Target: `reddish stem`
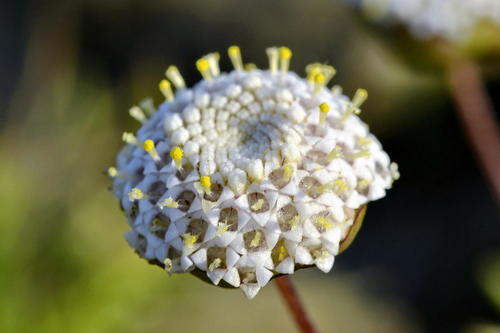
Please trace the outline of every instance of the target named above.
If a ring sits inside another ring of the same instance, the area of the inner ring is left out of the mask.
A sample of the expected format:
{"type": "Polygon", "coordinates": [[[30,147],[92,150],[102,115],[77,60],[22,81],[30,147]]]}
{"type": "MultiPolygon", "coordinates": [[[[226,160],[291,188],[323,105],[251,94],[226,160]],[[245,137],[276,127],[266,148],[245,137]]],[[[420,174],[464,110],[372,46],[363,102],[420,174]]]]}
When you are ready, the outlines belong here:
{"type": "Polygon", "coordinates": [[[497,123],[494,110],[482,80],[479,68],[475,63],[466,59],[453,58],[448,61],[448,79],[453,97],[467,137],[471,145],[494,194],[496,195],[496,199],[500,202],[500,132],[497,123]]]}
{"type": "Polygon", "coordinates": [[[281,277],[275,279],[279,290],[284,299],[288,306],[296,322],[300,329],[304,333],[313,333],[317,332],[312,323],[308,317],[302,304],[298,294],[289,276],[285,275],[281,277]]]}

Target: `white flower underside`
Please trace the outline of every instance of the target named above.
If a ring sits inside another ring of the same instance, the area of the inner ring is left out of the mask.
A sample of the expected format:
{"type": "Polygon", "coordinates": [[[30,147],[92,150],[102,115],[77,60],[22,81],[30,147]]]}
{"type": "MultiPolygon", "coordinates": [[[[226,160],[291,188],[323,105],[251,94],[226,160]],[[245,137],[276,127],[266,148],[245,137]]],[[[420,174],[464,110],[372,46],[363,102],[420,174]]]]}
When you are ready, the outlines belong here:
{"type": "Polygon", "coordinates": [[[209,279],[216,285],[222,281],[239,288],[251,299],[275,274],[292,274],[297,265],[315,265],[324,272],[330,271],[342,240],[353,223],[354,210],[370,201],[380,199],[398,176],[396,164],[392,163],[378,141],[356,114],[366,95],[361,90],[352,102],[336,88],[331,91],[326,86],[328,80],[314,72],[328,74],[331,67],[315,64],[308,80],[288,71],[286,60],[273,54],[283,49],[269,48],[270,70],[242,70],[240,57],[229,49],[236,70],[226,74],[219,72],[214,54],[203,57],[210,62],[197,65],[205,78],[191,89],[185,88],[180,76],[167,71],[167,75],[177,88],[175,97],[165,81],[159,85],[167,100],[154,111],[150,106],[135,107],[130,113],[143,124],[136,135],[125,136],[126,145],[117,157],[117,168],[110,168],[109,174],[114,178],[113,189],[128,219],[131,229],[124,237],[140,256],[150,261],[163,264],[169,273],[191,272],[194,268],[205,271],[209,279]]]}
{"type": "Polygon", "coordinates": [[[405,23],[413,35],[419,38],[441,37],[453,41],[459,42],[468,39],[478,25],[483,22],[488,22],[496,25],[500,25],[500,1],[496,0],[356,0],[360,1],[366,13],[372,18],[378,20],[396,20],[405,23]]]}

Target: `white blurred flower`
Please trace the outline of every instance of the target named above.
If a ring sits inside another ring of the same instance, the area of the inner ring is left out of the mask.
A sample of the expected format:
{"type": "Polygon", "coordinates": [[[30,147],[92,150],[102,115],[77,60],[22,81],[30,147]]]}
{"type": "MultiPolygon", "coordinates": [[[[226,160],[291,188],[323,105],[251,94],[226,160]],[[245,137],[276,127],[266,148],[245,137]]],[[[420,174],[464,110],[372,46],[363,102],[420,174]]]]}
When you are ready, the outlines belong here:
{"type": "Polygon", "coordinates": [[[412,34],[418,38],[428,39],[434,37],[440,37],[455,42],[461,42],[468,39],[480,23],[487,22],[500,26],[500,1],[496,0],[355,0],[355,2],[360,3],[366,14],[371,18],[375,20],[393,20],[401,22],[407,25],[412,34]]]}
{"type": "Polygon", "coordinates": [[[170,273],[201,271],[216,285],[222,281],[234,287],[240,287],[250,299],[276,274],[292,274],[299,265],[315,265],[325,273],[331,269],[341,241],[346,237],[355,216],[355,210],[370,201],[383,197],[397,175],[397,168],[390,161],[380,144],[357,115],[368,93],[360,88],[351,101],[340,93],[337,86],[333,92],[326,87],[335,72],[332,67],[316,63],[307,67],[307,78],[301,78],[288,70],[291,52],[288,48],[268,48],[270,70],[244,69],[239,48],[232,46],[228,51],[235,70],[229,73],[220,73],[217,53],[206,55],[196,63],[204,79],[189,90],[175,67],[170,67],[159,86],[167,101],[152,111],[150,102],[133,108],[130,114],[143,124],[135,136],[129,133],[123,137],[127,144],[118,155],[116,168],[110,168],[109,174],[114,178],[113,190],[120,202],[132,229],[124,236],[140,256],[165,268],[170,273]],[[170,81],[177,90],[175,96],[170,81]]]}

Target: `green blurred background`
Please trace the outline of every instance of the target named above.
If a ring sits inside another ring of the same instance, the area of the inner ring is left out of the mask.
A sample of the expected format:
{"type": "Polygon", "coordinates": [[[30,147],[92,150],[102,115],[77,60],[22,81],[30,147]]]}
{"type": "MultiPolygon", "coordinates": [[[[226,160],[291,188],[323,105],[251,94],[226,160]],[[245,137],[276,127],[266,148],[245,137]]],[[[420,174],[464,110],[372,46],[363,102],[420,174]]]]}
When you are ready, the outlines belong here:
{"type": "MultiPolygon", "coordinates": [[[[188,275],[171,276],[137,258],[121,236],[128,229],[117,203],[108,190],[109,181],[102,171],[113,164],[123,131],[137,130],[138,126],[127,114],[128,108],[147,95],[161,102],[157,86],[167,65],[177,64],[190,85],[200,79],[193,62],[200,56],[214,50],[224,54],[228,45],[239,44],[245,61],[266,66],[265,47],[285,44],[293,49],[292,69],[303,74],[305,64],[316,61],[331,63],[339,70],[335,80],[349,96],[360,86],[371,92],[362,116],[400,167],[402,177],[384,200],[371,204],[362,231],[350,250],[338,257],[332,273],[326,275],[310,269],[293,275],[309,311],[322,332],[498,332],[500,319],[500,230],[498,208],[486,186],[461,131],[440,69],[431,66],[427,71],[409,65],[400,54],[406,52],[419,59],[415,49],[406,49],[363,23],[356,13],[338,0],[229,1],[221,0],[187,1],[117,1],[10,0],[0,2],[0,149],[0,332],[292,332],[296,329],[272,283],[250,302],[239,292],[211,287],[188,275]]],[[[489,92],[500,109],[500,81],[497,70],[500,59],[490,59],[485,69],[489,92]]],[[[229,70],[229,60],[223,59],[222,66],[229,70]]]]}

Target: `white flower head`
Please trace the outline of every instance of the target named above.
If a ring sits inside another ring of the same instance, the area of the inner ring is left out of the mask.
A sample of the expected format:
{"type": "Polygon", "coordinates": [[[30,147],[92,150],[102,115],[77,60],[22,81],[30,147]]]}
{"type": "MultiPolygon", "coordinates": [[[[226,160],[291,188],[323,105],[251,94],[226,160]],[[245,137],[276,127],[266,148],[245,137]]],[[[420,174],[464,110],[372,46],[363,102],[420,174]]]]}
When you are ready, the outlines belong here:
{"type": "Polygon", "coordinates": [[[413,35],[418,38],[428,39],[434,37],[440,37],[453,42],[462,42],[468,39],[479,25],[485,22],[499,26],[500,24],[500,1],[496,0],[354,0],[360,4],[368,16],[374,20],[391,21],[398,21],[406,24],[413,35]]]}
{"type": "Polygon", "coordinates": [[[307,66],[305,79],[288,70],[292,52],[286,47],[267,49],[270,69],[262,70],[243,65],[239,47],[231,46],[228,53],[235,69],[228,73],[221,73],[218,66],[219,54],[213,53],[203,57],[195,63],[204,79],[191,88],[187,88],[177,68],[170,66],[159,86],[167,100],[156,109],[134,107],[131,114],[143,124],[135,135],[127,133],[124,137],[126,145],[118,155],[116,168],[110,168],[109,175],[113,177],[113,191],[119,200],[131,227],[125,238],[141,257],[164,268],[170,273],[190,272],[203,275],[216,285],[223,284],[241,288],[250,299],[275,275],[292,273],[305,265],[315,265],[325,273],[331,269],[341,243],[346,237],[359,209],[370,201],[383,197],[397,175],[396,165],[390,161],[380,144],[357,115],[368,93],[360,88],[352,100],[342,95],[337,87],[332,91],[326,86],[335,73],[333,67],[317,63],[307,66]]]}

